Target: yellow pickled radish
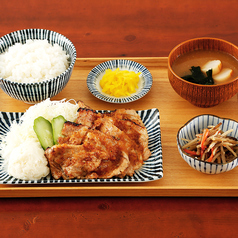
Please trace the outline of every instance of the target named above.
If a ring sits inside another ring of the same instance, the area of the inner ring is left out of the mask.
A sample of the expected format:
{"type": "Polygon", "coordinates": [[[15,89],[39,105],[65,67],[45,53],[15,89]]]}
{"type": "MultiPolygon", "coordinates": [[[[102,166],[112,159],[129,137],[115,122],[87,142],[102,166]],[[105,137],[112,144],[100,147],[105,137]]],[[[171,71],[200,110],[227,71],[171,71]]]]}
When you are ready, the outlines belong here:
{"type": "Polygon", "coordinates": [[[139,76],[142,73],[136,73],[133,71],[124,70],[120,70],[118,67],[116,70],[112,71],[111,69],[107,69],[105,73],[100,81],[100,85],[102,89],[102,93],[103,92],[112,96],[118,97],[125,96],[129,96],[133,93],[135,93],[138,88],[138,84],[140,79],[139,76]]]}

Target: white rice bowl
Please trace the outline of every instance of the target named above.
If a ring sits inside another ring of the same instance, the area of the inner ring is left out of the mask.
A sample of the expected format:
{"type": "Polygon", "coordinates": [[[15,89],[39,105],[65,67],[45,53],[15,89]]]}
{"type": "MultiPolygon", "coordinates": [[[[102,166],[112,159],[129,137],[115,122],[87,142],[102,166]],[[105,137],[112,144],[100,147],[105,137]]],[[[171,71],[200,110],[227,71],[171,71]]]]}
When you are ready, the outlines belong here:
{"type": "Polygon", "coordinates": [[[10,175],[16,178],[26,180],[37,180],[48,175],[50,172],[48,165],[48,162],[44,155],[44,151],[34,131],[33,126],[35,118],[41,116],[45,118],[50,121],[55,117],[61,115],[68,121],[75,121],[77,115],[78,105],[75,101],[71,102],[64,99],[60,101],[51,101],[50,99],[46,99],[46,100],[32,106],[28,109],[20,119],[20,123],[14,122],[12,124],[10,130],[2,140],[2,144],[0,145],[2,150],[2,158],[4,159],[4,163],[3,167],[7,172],[10,175]]]}

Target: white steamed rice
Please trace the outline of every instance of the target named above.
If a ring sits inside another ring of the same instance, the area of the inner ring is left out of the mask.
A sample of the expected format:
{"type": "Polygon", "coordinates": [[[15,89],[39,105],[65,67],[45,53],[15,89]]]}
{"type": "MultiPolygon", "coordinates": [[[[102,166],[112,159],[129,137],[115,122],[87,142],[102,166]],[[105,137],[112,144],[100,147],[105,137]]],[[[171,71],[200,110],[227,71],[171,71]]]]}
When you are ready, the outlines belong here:
{"type": "Polygon", "coordinates": [[[18,43],[8,48],[8,50],[0,55],[0,77],[14,82],[23,83],[33,83],[48,80],[57,76],[64,72],[68,67],[69,63],[68,62],[69,57],[65,51],[63,51],[62,47],[57,44],[53,45],[49,44],[47,40],[27,40],[25,44],[18,43]]]}

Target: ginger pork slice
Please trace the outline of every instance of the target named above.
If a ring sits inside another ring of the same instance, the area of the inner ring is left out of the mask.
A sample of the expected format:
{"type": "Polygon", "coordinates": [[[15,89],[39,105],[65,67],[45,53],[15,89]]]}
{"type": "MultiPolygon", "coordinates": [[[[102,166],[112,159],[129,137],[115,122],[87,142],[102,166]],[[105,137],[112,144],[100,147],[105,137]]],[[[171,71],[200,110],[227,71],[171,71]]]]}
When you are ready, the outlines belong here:
{"type": "Polygon", "coordinates": [[[132,121],[128,119],[122,120],[117,120],[119,119],[115,120],[114,121],[114,125],[125,133],[129,138],[135,142],[137,151],[139,151],[142,155],[143,160],[145,161],[150,157],[151,153],[148,147],[148,139],[149,139],[146,127],[145,126],[141,126],[132,121]]]}
{"type": "Polygon", "coordinates": [[[66,123],[65,121],[63,128],[61,132],[63,136],[58,138],[58,143],[61,144],[66,143],[79,145],[82,144],[83,139],[87,133],[89,128],[86,126],[72,122],[67,121],[66,123]]]}
{"type": "Polygon", "coordinates": [[[142,154],[143,158],[144,161],[148,159],[150,157],[151,153],[148,147],[148,139],[149,139],[146,127],[145,126],[140,117],[134,109],[116,109],[116,110],[109,113],[103,114],[104,117],[108,116],[113,118],[113,124],[122,131],[124,131],[132,140],[136,142],[137,145],[139,150],[142,150],[142,154]]]}
{"type": "MultiPolygon", "coordinates": [[[[104,134],[112,136],[117,141],[118,145],[121,149],[123,151],[129,155],[129,163],[128,167],[123,175],[127,175],[132,176],[135,170],[141,167],[143,163],[143,148],[137,145],[135,141],[131,138],[122,130],[118,128],[115,124],[116,119],[111,117],[104,117],[99,119],[95,122],[94,126],[104,134]]],[[[123,120],[121,121],[125,121],[127,120],[123,120]]]]}
{"type": "Polygon", "coordinates": [[[76,121],[77,124],[81,124],[89,127],[92,127],[94,122],[97,118],[101,116],[101,114],[91,109],[85,108],[79,108],[77,113],[78,113],[76,121]]]}
{"type": "Polygon", "coordinates": [[[115,138],[100,131],[96,130],[89,130],[84,140],[84,146],[88,151],[97,150],[103,151],[107,156],[108,159],[104,159],[102,160],[100,165],[95,171],[96,175],[97,173],[98,178],[110,178],[114,176],[121,177],[125,176],[125,172],[129,165],[130,164],[129,159],[128,150],[125,146],[120,144],[115,138]]]}
{"type": "Polygon", "coordinates": [[[133,109],[126,109],[122,108],[124,109],[117,109],[108,113],[103,114],[103,116],[108,116],[113,117],[119,119],[128,119],[136,123],[141,126],[145,126],[144,125],[140,117],[137,112],[133,109]]]}
{"type": "Polygon", "coordinates": [[[91,173],[98,168],[100,164],[102,159],[108,159],[105,153],[97,150],[93,151],[86,151],[82,145],[64,144],[59,144],[49,148],[45,150],[45,155],[49,163],[52,175],[56,180],[62,177],[65,179],[69,179],[78,178],[78,179],[87,177],[91,173]]]}

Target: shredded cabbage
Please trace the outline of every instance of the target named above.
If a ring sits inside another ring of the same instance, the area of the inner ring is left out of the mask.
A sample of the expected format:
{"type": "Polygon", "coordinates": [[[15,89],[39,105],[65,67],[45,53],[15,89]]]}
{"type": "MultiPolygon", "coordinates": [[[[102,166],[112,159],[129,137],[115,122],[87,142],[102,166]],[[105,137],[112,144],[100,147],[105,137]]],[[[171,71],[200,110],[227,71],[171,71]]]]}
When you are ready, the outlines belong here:
{"type": "Polygon", "coordinates": [[[42,149],[43,155],[41,152],[41,161],[45,161],[42,166],[38,166],[38,171],[34,169],[35,173],[32,172],[28,177],[29,180],[38,177],[37,172],[45,176],[44,170],[48,168],[46,159],[44,155],[44,152],[33,129],[34,119],[40,116],[45,118],[50,121],[55,117],[61,115],[68,121],[75,121],[77,117],[78,104],[75,101],[71,102],[64,99],[59,101],[51,101],[50,99],[46,99],[46,100],[34,105],[29,108],[20,119],[20,124],[14,121],[11,126],[9,132],[2,139],[2,144],[0,145],[0,149],[2,149],[2,158],[4,158],[4,163],[3,168],[9,173],[13,173],[10,171],[15,171],[13,176],[22,179],[26,179],[26,164],[20,161],[26,159],[27,163],[28,165],[33,164],[37,164],[36,161],[39,160],[39,153],[35,153],[35,157],[31,148],[28,147],[37,148],[38,146],[41,151],[42,149]],[[29,156],[26,158],[26,154],[28,154],[28,151],[31,156],[32,161],[29,160],[29,156]],[[25,141],[29,141],[29,139],[31,143],[25,143],[25,141]],[[18,153],[15,152],[19,150],[20,152],[18,157],[18,153]],[[24,149],[26,151],[23,153],[24,149]]]}
{"type": "Polygon", "coordinates": [[[49,169],[47,165],[47,161],[44,156],[44,151],[39,144],[40,143],[35,143],[35,141],[31,139],[26,139],[28,140],[23,141],[19,146],[14,148],[10,154],[9,158],[8,171],[9,175],[10,175],[16,178],[26,180],[37,180],[48,175],[50,170],[49,169]]]}

